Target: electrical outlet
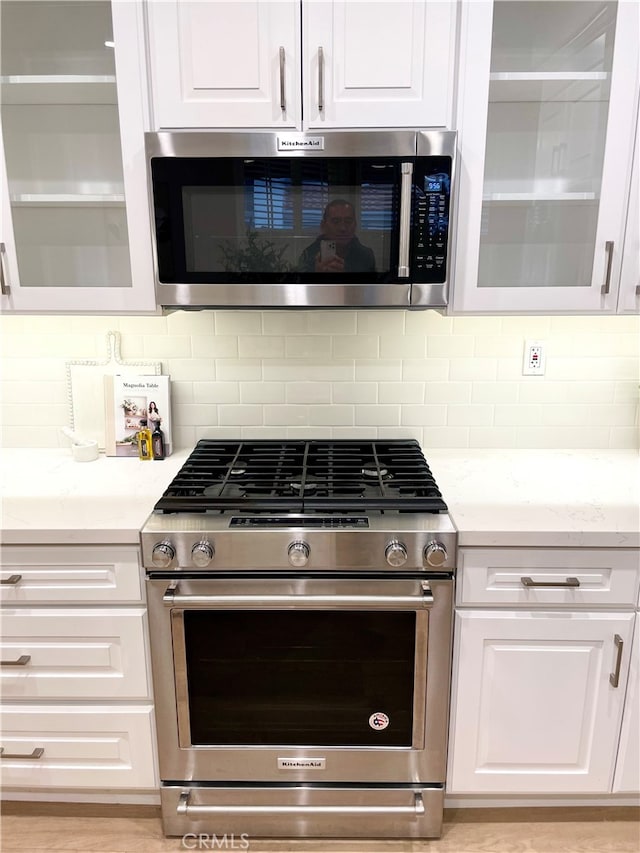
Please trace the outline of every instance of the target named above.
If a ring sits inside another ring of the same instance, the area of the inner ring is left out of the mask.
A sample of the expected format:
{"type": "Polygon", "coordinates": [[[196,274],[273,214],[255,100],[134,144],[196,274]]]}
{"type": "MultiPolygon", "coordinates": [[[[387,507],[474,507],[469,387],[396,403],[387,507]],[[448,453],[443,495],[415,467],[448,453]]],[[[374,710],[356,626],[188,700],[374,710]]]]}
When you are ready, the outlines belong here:
{"type": "Polygon", "coordinates": [[[529,340],[525,342],[523,365],[523,375],[544,375],[545,371],[545,344],[543,341],[529,340]]]}

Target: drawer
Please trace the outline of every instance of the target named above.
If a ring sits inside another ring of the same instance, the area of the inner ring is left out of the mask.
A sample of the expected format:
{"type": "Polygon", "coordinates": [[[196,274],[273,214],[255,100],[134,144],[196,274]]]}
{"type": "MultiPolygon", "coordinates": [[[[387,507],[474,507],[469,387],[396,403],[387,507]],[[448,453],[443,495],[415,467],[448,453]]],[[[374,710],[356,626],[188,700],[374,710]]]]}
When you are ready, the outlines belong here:
{"type": "Polygon", "coordinates": [[[637,599],[640,582],[639,551],[635,550],[585,549],[533,549],[463,548],[459,551],[456,600],[457,605],[476,605],[571,606],[626,606],[633,607],[637,599]]]}
{"type": "Polygon", "coordinates": [[[0,741],[3,751],[0,762],[3,788],[49,788],[53,787],[102,789],[123,788],[152,788],[158,785],[154,762],[152,706],[22,706],[0,707],[2,733],[0,741]]]}
{"type": "Polygon", "coordinates": [[[94,546],[39,546],[35,547],[5,546],[0,551],[0,600],[9,604],[30,603],[37,604],[68,603],[135,603],[143,600],[139,551],[132,547],[94,546]]]}
{"type": "Polygon", "coordinates": [[[0,641],[0,685],[3,699],[141,699],[150,697],[150,687],[146,668],[145,641],[146,613],[144,607],[115,609],[5,608],[2,615],[2,635],[0,641]]]}

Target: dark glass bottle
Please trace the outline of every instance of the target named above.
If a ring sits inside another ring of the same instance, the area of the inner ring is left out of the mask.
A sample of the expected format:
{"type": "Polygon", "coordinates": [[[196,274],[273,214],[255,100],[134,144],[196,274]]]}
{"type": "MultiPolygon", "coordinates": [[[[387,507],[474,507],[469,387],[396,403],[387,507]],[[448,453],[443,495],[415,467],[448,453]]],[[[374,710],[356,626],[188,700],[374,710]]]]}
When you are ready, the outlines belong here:
{"type": "Polygon", "coordinates": [[[151,435],[151,442],[153,458],[155,460],[161,460],[165,458],[165,445],[164,434],[160,427],[160,421],[156,421],[153,433],[151,435]]]}

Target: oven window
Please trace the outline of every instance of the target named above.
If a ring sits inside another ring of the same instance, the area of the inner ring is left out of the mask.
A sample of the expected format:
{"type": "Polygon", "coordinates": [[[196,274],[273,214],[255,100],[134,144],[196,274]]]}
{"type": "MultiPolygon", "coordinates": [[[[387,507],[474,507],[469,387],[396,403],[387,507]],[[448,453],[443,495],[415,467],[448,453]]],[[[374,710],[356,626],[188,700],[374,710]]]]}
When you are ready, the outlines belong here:
{"type": "Polygon", "coordinates": [[[416,616],[415,612],[309,611],[186,611],[184,619],[191,741],[195,745],[378,746],[411,746],[412,740],[416,616]]]}

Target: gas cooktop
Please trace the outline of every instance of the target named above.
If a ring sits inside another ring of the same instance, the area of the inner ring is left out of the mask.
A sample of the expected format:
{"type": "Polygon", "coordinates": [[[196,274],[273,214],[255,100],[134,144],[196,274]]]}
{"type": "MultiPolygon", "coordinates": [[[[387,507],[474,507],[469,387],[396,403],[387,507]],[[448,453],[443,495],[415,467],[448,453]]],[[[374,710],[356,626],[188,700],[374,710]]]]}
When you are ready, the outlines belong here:
{"type": "Polygon", "coordinates": [[[447,508],[420,447],[415,440],[359,441],[348,440],[234,441],[200,440],[155,507],[155,511],[161,513],[294,513],[298,514],[379,512],[422,513],[445,513],[447,508]]]}

